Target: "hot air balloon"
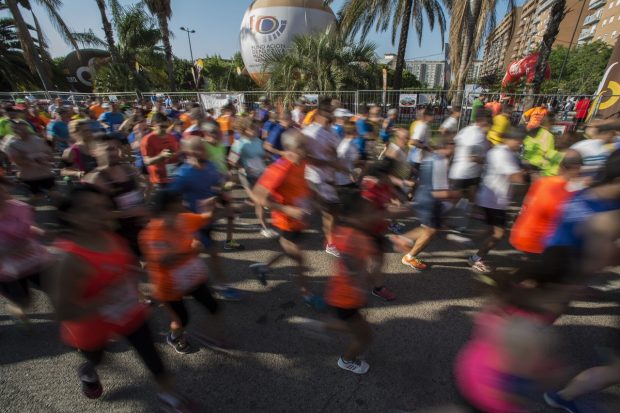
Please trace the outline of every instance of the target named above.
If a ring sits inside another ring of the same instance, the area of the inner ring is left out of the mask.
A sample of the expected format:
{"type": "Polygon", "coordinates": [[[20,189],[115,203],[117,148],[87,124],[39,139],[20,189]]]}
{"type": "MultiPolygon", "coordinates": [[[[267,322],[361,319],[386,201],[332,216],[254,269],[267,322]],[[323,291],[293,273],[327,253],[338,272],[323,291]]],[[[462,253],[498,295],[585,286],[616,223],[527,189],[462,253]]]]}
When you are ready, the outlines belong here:
{"type": "Polygon", "coordinates": [[[69,84],[74,91],[87,93],[92,92],[93,86],[92,82],[95,76],[96,70],[100,67],[110,62],[110,55],[108,51],[95,49],[80,49],[79,56],[76,51],[69,53],[65,58],[63,64],[63,71],[69,84]]]}
{"type": "Polygon", "coordinates": [[[326,6],[322,0],[254,0],[249,6],[244,15],[240,30],[240,45],[242,57],[247,70],[256,83],[261,84],[269,74],[263,71],[263,65],[264,57],[274,51],[286,49],[296,36],[324,31],[336,23],[336,18],[330,7],[326,6]]]}

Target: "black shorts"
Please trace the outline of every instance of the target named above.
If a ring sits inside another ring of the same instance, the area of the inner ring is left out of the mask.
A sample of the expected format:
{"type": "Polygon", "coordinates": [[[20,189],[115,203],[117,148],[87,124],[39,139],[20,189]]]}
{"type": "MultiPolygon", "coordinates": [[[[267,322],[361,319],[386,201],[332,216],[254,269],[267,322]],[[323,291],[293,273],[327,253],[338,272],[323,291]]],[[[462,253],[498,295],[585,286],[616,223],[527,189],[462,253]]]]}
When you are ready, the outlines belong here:
{"type": "Polygon", "coordinates": [[[21,306],[26,306],[30,301],[31,294],[30,289],[29,282],[40,288],[40,274],[36,273],[29,276],[10,281],[6,281],[0,282],[0,294],[17,304],[21,306]]]}
{"type": "Polygon", "coordinates": [[[389,240],[383,235],[372,235],[372,240],[379,253],[387,253],[391,251],[391,244],[389,240]]]}
{"type": "Polygon", "coordinates": [[[297,243],[303,239],[303,231],[286,231],[279,229],[276,228],[277,232],[278,232],[280,237],[286,240],[296,244],[297,243]]]}
{"type": "Polygon", "coordinates": [[[467,179],[458,179],[452,180],[452,183],[453,189],[458,190],[466,190],[470,188],[471,187],[475,187],[479,186],[480,178],[469,178],[467,179]]]}
{"type": "Polygon", "coordinates": [[[426,227],[436,229],[440,229],[442,225],[443,204],[439,201],[435,201],[431,204],[415,205],[414,202],[414,207],[416,215],[420,223],[426,227]]]}
{"type": "Polygon", "coordinates": [[[482,207],[483,212],[484,211],[486,222],[489,226],[505,228],[507,221],[506,211],[497,209],[489,208],[482,207]]]}
{"type": "Polygon", "coordinates": [[[55,185],[55,181],[54,177],[45,178],[32,180],[21,180],[28,188],[31,193],[35,195],[43,194],[51,190],[55,185]]]}
{"type": "Polygon", "coordinates": [[[358,308],[348,309],[336,307],[332,307],[335,311],[336,315],[337,318],[343,321],[347,321],[352,318],[359,314],[359,310],[358,308]]]}

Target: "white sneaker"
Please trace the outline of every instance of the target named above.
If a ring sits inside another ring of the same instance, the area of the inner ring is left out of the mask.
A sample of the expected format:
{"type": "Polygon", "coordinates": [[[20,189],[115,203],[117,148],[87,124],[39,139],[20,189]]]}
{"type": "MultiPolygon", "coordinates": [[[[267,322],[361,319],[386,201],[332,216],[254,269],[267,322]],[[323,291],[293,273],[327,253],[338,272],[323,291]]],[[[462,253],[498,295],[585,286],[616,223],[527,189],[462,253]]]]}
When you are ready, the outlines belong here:
{"type": "Polygon", "coordinates": [[[338,250],[334,244],[327,244],[326,247],[325,251],[329,254],[330,254],[336,257],[340,257],[340,254],[338,250]]]}
{"type": "Polygon", "coordinates": [[[278,233],[275,231],[267,228],[266,230],[265,228],[260,230],[260,235],[266,238],[274,238],[278,236],[278,233]]]}
{"type": "Polygon", "coordinates": [[[369,369],[369,364],[363,360],[359,359],[352,361],[346,361],[341,357],[340,357],[337,364],[341,368],[352,372],[356,374],[366,374],[369,369]]]}
{"type": "Polygon", "coordinates": [[[470,256],[468,259],[468,263],[473,270],[483,274],[488,274],[492,272],[493,272],[493,268],[488,265],[481,259],[475,260],[470,256]]]}

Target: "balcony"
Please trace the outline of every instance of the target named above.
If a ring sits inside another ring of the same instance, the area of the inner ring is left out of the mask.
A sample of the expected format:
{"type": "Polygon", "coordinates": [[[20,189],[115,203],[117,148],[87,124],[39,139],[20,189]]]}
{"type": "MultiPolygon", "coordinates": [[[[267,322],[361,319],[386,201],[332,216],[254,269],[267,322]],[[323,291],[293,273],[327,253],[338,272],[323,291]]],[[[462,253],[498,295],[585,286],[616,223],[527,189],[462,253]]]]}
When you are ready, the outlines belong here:
{"type": "Polygon", "coordinates": [[[594,34],[594,32],[593,30],[585,29],[584,31],[583,29],[579,36],[578,41],[582,42],[587,40],[593,38],[594,34]]]}
{"type": "Polygon", "coordinates": [[[602,10],[599,10],[598,12],[589,16],[587,16],[584,20],[583,26],[589,26],[587,25],[593,24],[599,21],[601,17],[602,13],[602,10]]]}
{"type": "Polygon", "coordinates": [[[589,4],[588,6],[589,10],[595,9],[603,6],[606,4],[606,0],[590,0],[589,4]]]}
{"type": "MultiPolygon", "coordinates": [[[[537,9],[537,13],[539,13],[545,10],[553,4],[555,0],[542,0],[539,5],[537,9]]],[[[603,2],[604,4],[604,1],[603,2]]]]}

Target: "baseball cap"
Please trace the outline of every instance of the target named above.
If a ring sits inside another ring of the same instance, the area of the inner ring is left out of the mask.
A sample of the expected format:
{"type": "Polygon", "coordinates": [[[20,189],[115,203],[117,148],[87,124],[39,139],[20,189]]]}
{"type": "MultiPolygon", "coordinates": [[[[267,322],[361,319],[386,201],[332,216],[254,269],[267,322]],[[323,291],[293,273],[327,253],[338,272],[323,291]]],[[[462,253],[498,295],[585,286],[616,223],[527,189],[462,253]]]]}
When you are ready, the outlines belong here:
{"type": "Polygon", "coordinates": [[[336,108],[334,112],[334,117],[339,118],[344,118],[351,117],[354,115],[350,111],[344,108],[336,108]]]}
{"type": "Polygon", "coordinates": [[[100,106],[104,109],[106,109],[110,108],[110,103],[106,102],[107,103],[104,103],[100,106]]]}

